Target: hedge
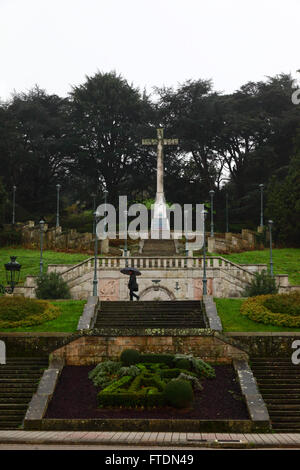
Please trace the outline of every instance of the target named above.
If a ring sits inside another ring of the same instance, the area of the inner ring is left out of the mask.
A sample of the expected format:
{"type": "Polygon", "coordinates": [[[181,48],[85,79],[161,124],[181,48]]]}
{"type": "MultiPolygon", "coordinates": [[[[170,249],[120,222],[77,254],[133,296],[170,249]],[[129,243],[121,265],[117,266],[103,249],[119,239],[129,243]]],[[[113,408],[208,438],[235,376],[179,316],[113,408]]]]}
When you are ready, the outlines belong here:
{"type": "Polygon", "coordinates": [[[241,314],[246,316],[252,320],[260,323],[273,325],[278,326],[296,328],[300,328],[300,315],[294,315],[278,312],[274,312],[270,310],[267,306],[270,301],[275,297],[282,295],[283,294],[272,295],[263,295],[255,297],[248,298],[241,306],[241,314]]]}
{"type": "Polygon", "coordinates": [[[13,328],[22,326],[26,327],[29,326],[38,325],[56,318],[61,314],[60,309],[47,301],[31,299],[20,297],[2,297],[0,300],[0,328],[6,329],[7,328],[13,328]]]}

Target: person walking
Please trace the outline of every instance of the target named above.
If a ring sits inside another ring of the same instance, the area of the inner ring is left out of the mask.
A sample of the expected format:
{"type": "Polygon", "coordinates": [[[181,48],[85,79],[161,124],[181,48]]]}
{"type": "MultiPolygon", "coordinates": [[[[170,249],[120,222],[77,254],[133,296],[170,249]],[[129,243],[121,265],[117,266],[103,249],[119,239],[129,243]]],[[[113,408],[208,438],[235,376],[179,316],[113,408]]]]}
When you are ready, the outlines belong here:
{"type": "Polygon", "coordinates": [[[128,288],[130,292],[130,301],[133,301],[133,297],[134,297],[138,300],[139,300],[139,296],[136,294],[134,293],[138,291],[138,286],[136,278],[136,275],[133,270],[128,273],[130,274],[130,278],[128,284],[128,288]]]}

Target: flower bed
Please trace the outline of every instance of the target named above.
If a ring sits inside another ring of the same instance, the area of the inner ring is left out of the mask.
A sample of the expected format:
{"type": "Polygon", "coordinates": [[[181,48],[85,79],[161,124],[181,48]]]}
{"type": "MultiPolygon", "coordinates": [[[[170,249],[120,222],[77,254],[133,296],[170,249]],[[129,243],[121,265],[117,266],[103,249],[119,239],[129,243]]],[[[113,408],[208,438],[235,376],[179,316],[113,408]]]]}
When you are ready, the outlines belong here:
{"type": "Polygon", "coordinates": [[[241,313],[250,319],[259,323],[268,324],[285,327],[291,327],[295,328],[300,327],[300,292],[295,291],[289,294],[264,295],[249,298],[241,305],[241,313]]]}
{"type": "Polygon", "coordinates": [[[98,364],[94,370],[90,372],[89,376],[93,381],[94,385],[103,387],[98,396],[98,402],[100,407],[116,406],[149,408],[158,406],[171,405],[179,408],[190,406],[194,399],[193,390],[202,390],[200,379],[204,377],[215,378],[215,373],[213,367],[201,360],[189,355],[141,354],[137,351],[128,349],[121,354],[120,362],[108,361],[98,364]]]}

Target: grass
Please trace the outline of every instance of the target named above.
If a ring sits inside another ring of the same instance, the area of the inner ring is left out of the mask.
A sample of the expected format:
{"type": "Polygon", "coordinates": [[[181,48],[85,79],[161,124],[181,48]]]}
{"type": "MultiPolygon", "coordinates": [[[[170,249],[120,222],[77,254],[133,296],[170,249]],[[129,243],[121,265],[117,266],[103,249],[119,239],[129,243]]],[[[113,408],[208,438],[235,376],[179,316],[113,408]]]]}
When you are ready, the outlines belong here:
{"type": "Polygon", "coordinates": [[[87,302],[84,300],[67,300],[65,301],[56,301],[50,302],[54,305],[59,307],[62,313],[56,319],[46,322],[42,324],[29,327],[20,327],[0,330],[3,332],[72,332],[76,331],[77,325],[85,304],[87,302]]]}
{"type": "Polygon", "coordinates": [[[236,331],[241,332],[293,332],[300,331],[300,328],[292,328],[269,325],[266,325],[262,323],[255,322],[242,315],[240,312],[240,308],[245,299],[237,299],[215,298],[218,314],[222,322],[224,332],[232,332],[236,331]]]}
{"type": "MultiPolygon", "coordinates": [[[[20,283],[23,283],[28,275],[38,275],[40,268],[40,251],[31,249],[4,247],[6,248],[0,248],[0,283],[5,284],[5,274],[4,263],[10,262],[10,256],[17,256],[17,260],[21,265],[20,283]]],[[[67,253],[45,250],[43,253],[43,269],[45,273],[49,264],[68,264],[73,265],[81,262],[90,257],[88,254],[67,253]]]]}
{"type": "MultiPolygon", "coordinates": [[[[276,274],[288,274],[289,278],[289,283],[292,285],[300,285],[300,249],[292,248],[288,248],[284,249],[272,249],[273,254],[274,272],[276,274]]],[[[269,267],[270,253],[268,249],[264,249],[266,250],[250,251],[230,254],[221,256],[229,260],[238,264],[267,264],[269,267]]]]}

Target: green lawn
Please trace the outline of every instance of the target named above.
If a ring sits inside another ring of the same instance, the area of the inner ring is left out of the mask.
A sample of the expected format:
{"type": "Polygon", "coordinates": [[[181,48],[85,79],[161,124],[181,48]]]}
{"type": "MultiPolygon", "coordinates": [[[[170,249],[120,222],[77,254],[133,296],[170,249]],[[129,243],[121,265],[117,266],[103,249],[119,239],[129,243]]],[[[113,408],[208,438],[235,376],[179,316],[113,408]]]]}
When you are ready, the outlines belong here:
{"type": "Polygon", "coordinates": [[[51,302],[56,306],[60,308],[61,312],[60,316],[53,320],[43,323],[44,324],[28,327],[22,327],[6,329],[0,330],[3,332],[72,332],[76,331],[77,325],[80,317],[83,311],[84,306],[86,302],[85,300],[67,300],[65,301],[57,301],[51,302]]]}
{"type": "MultiPolygon", "coordinates": [[[[10,262],[10,256],[17,256],[17,261],[22,265],[20,279],[21,283],[24,282],[27,275],[38,275],[40,267],[40,251],[38,250],[4,247],[6,248],[0,248],[0,283],[5,284],[5,274],[4,263],[10,262]]],[[[69,264],[71,265],[76,264],[90,257],[88,254],[66,253],[48,250],[43,251],[43,266],[45,273],[49,264],[69,264]]]]}
{"type": "Polygon", "coordinates": [[[243,303],[244,299],[237,299],[215,298],[215,302],[217,307],[218,314],[221,319],[224,332],[231,332],[235,331],[242,332],[283,332],[294,331],[292,332],[300,331],[300,328],[291,328],[268,325],[263,324],[255,322],[242,315],[240,311],[241,304],[243,303]]]}
{"type": "MultiPolygon", "coordinates": [[[[276,274],[288,274],[289,278],[289,283],[292,285],[300,285],[300,249],[289,248],[285,249],[272,249],[273,254],[274,272],[276,274]]],[[[238,264],[265,264],[269,265],[270,257],[270,253],[268,249],[264,249],[266,250],[250,251],[225,255],[220,255],[223,257],[238,264]]]]}

